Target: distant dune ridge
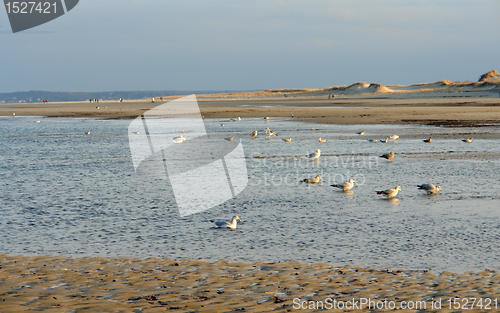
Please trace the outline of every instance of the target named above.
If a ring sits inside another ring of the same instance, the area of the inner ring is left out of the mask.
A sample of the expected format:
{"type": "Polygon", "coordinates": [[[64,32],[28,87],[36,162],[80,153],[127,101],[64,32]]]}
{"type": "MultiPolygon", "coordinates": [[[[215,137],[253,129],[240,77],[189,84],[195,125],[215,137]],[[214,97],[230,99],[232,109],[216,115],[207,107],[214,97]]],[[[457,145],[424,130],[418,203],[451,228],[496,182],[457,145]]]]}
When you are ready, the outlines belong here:
{"type": "Polygon", "coordinates": [[[384,85],[377,83],[369,83],[362,81],[348,85],[323,88],[307,88],[271,89],[256,91],[172,91],[100,92],[96,93],[88,92],[57,92],[35,91],[8,93],[0,93],[0,104],[7,103],[42,102],[43,99],[47,99],[51,102],[86,101],[91,98],[114,101],[120,98],[126,99],[146,99],[150,100],[154,98],[161,100],[175,99],[182,95],[194,93],[201,99],[233,99],[238,100],[255,98],[255,99],[301,97],[331,97],[335,98],[348,96],[357,97],[376,97],[405,98],[463,96],[472,97],[497,96],[500,91],[500,75],[495,69],[481,75],[477,82],[467,81],[463,82],[444,80],[428,83],[421,83],[410,85],[384,85]]]}
{"type": "Polygon", "coordinates": [[[350,85],[338,86],[325,88],[279,89],[270,89],[252,92],[245,92],[205,95],[199,95],[200,97],[211,98],[260,98],[291,97],[326,96],[330,95],[335,97],[340,96],[355,96],[388,95],[401,96],[406,95],[410,97],[431,96],[441,96],[452,95],[452,93],[457,93],[457,97],[460,93],[466,93],[471,96],[475,92],[482,94],[477,96],[484,96],[484,94],[498,94],[500,91],[500,75],[496,70],[492,70],[480,76],[479,82],[465,81],[467,82],[453,82],[449,80],[441,80],[436,82],[415,84],[407,86],[405,85],[384,85],[377,83],[357,82],[350,85]]]}

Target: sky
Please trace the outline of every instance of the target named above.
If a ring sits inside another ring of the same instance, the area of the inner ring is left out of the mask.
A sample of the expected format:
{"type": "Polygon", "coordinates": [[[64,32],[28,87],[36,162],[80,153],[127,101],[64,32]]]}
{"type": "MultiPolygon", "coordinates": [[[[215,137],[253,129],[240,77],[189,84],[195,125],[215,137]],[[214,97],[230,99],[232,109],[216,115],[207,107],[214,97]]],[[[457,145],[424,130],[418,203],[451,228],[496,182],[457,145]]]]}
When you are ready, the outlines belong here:
{"type": "Polygon", "coordinates": [[[19,33],[12,33],[5,9],[0,8],[0,92],[9,92],[34,90],[75,92],[80,91],[193,90],[255,90],[281,88],[323,88],[360,82],[408,85],[445,79],[453,81],[477,80],[481,74],[493,69],[500,70],[500,0],[411,1],[333,0],[215,0],[209,1],[177,0],[81,0],[75,8],[53,21],[19,33]]]}

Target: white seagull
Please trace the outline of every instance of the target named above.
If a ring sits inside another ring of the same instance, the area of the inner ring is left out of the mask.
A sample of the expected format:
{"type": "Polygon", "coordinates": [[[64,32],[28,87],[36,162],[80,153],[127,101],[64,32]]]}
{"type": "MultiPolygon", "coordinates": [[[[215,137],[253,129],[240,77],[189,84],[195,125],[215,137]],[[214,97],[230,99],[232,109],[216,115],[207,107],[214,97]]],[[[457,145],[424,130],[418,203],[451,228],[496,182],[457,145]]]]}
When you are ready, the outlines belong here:
{"type": "Polygon", "coordinates": [[[461,141],[465,142],[470,143],[473,141],[473,138],[468,138],[470,139],[464,139],[461,141]]]}
{"type": "Polygon", "coordinates": [[[423,184],[421,185],[417,185],[418,189],[427,191],[428,194],[434,194],[441,190],[441,188],[439,185],[429,184],[423,184]]]}
{"type": "Polygon", "coordinates": [[[317,149],[316,152],[314,152],[308,155],[308,157],[316,159],[320,157],[322,151],[319,149],[317,149]]]}
{"type": "Polygon", "coordinates": [[[382,191],[376,191],[376,193],[380,195],[384,195],[387,196],[388,199],[395,197],[398,193],[400,190],[401,192],[401,187],[399,186],[395,187],[397,188],[393,188],[382,191]]]}
{"type": "Polygon", "coordinates": [[[343,189],[343,191],[348,191],[353,188],[354,184],[355,181],[352,178],[348,181],[340,184],[336,184],[330,185],[330,186],[338,188],[343,189]]]}
{"type": "Polygon", "coordinates": [[[216,226],[220,228],[223,227],[231,228],[232,229],[236,229],[237,227],[237,221],[241,221],[241,219],[236,215],[235,215],[232,220],[231,222],[225,221],[210,221],[216,226]]]}
{"type": "Polygon", "coordinates": [[[399,139],[399,136],[397,135],[393,135],[389,136],[389,138],[395,141],[395,140],[399,139]]]}
{"type": "Polygon", "coordinates": [[[183,135],[179,136],[181,137],[175,137],[172,139],[174,143],[182,143],[188,138],[183,137],[183,135]]]}

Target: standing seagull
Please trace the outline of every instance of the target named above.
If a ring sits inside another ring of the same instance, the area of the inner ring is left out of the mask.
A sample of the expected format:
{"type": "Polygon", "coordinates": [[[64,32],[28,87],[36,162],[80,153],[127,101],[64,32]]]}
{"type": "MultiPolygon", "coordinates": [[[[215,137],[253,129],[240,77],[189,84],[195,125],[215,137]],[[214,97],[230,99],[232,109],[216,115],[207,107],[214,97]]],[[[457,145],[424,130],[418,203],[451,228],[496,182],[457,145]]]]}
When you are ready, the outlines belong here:
{"type": "Polygon", "coordinates": [[[316,175],[318,176],[307,179],[302,180],[301,182],[310,183],[317,183],[321,180],[321,176],[320,175],[316,175]]]}
{"type": "Polygon", "coordinates": [[[439,185],[429,184],[423,184],[421,185],[417,185],[418,189],[427,191],[428,194],[434,194],[441,190],[441,188],[439,185]]]}
{"type": "Polygon", "coordinates": [[[348,191],[353,188],[354,184],[355,181],[352,178],[348,181],[340,184],[336,184],[330,185],[330,186],[338,188],[343,189],[343,191],[348,191]]]}
{"type": "Polygon", "coordinates": [[[317,149],[316,152],[314,152],[308,155],[308,157],[315,159],[319,158],[321,154],[322,151],[319,149],[317,149]]]}
{"type": "Polygon", "coordinates": [[[394,152],[389,152],[391,153],[384,154],[379,157],[386,158],[388,160],[390,160],[394,158],[394,152]]]}
{"type": "Polygon", "coordinates": [[[399,139],[399,136],[397,135],[393,135],[389,136],[389,138],[395,141],[395,140],[399,139]]]}
{"type": "Polygon", "coordinates": [[[233,229],[236,229],[237,227],[237,221],[241,221],[241,219],[236,215],[235,215],[232,220],[231,222],[225,221],[210,221],[216,226],[220,228],[221,227],[225,227],[233,229]]]}
{"type": "Polygon", "coordinates": [[[257,135],[258,131],[256,130],[257,131],[253,131],[250,135],[250,136],[255,138],[257,135]]]}
{"type": "Polygon", "coordinates": [[[467,139],[463,139],[462,141],[464,142],[471,143],[473,140],[472,136],[471,138],[467,139]]]}
{"type": "Polygon", "coordinates": [[[399,186],[395,187],[397,188],[393,188],[382,191],[376,191],[376,193],[380,195],[384,195],[387,196],[388,199],[395,197],[398,193],[400,190],[401,192],[401,187],[399,186]]]}

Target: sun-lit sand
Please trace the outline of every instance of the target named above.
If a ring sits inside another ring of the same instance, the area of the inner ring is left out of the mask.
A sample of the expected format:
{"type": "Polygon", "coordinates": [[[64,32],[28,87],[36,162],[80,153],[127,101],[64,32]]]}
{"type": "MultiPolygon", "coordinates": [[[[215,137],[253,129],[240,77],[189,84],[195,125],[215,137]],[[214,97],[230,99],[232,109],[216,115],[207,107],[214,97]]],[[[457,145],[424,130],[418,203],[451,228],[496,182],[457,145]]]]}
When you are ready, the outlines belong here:
{"type": "MultiPolygon", "coordinates": [[[[312,305],[326,304],[334,299],[338,302],[351,300],[392,301],[397,306],[416,302],[425,303],[427,310],[431,311],[432,302],[441,299],[442,309],[438,312],[457,312],[453,307],[457,300],[463,305],[463,299],[482,298],[485,306],[487,298],[500,298],[499,275],[496,271],[485,270],[479,273],[468,272],[461,274],[447,272],[435,273],[431,270],[380,269],[357,267],[339,267],[329,263],[307,264],[296,262],[273,263],[264,261],[251,264],[221,261],[214,263],[198,260],[141,259],[75,258],[40,256],[36,257],[0,255],[0,312],[22,312],[28,310],[56,312],[80,311],[95,312],[132,312],[141,308],[145,312],[185,311],[194,312],[289,312],[300,306],[308,308],[312,305]]],[[[367,304],[355,312],[370,312],[367,304]]],[[[495,307],[492,301],[489,309],[483,312],[495,312],[495,307]]],[[[376,312],[390,312],[382,309],[376,312]]]]}

